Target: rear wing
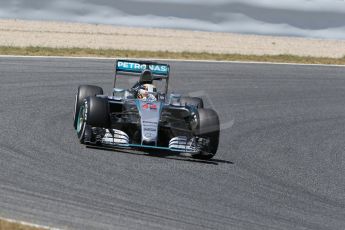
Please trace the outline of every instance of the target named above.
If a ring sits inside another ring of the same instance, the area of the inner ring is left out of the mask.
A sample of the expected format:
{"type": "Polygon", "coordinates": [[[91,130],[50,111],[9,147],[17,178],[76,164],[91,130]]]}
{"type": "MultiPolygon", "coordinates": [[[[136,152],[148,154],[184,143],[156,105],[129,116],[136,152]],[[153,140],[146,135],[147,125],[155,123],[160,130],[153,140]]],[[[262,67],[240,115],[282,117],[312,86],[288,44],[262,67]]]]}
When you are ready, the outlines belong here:
{"type": "Polygon", "coordinates": [[[151,71],[154,77],[159,79],[162,78],[167,78],[169,77],[170,67],[168,64],[163,64],[155,62],[147,61],[142,61],[122,60],[117,60],[115,64],[115,66],[116,74],[120,73],[124,75],[140,75],[143,71],[147,69],[151,71]]]}
{"type": "Polygon", "coordinates": [[[157,80],[166,79],[166,88],[165,93],[167,93],[168,89],[168,84],[170,72],[170,67],[168,64],[164,64],[150,61],[134,60],[127,60],[119,59],[121,60],[116,60],[115,65],[115,70],[114,87],[115,89],[117,75],[134,76],[140,76],[143,71],[146,70],[150,70],[152,74],[154,80],[157,80]]]}

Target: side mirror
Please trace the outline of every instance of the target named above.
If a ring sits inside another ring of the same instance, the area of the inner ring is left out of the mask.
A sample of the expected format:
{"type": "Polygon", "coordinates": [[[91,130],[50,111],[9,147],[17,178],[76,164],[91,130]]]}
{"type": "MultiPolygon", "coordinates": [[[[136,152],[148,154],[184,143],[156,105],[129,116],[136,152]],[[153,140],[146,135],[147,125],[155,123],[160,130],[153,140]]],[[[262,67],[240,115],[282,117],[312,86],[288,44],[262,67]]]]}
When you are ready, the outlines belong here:
{"type": "Polygon", "coordinates": [[[120,100],[124,98],[125,92],[125,90],[124,89],[114,88],[113,91],[113,95],[116,100],[120,100]]]}
{"type": "Polygon", "coordinates": [[[176,94],[172,93],[171,95],[170,93],[169,103],[170,105],[177,106],[181,106],[180,103],[181,96],[180,94],[176,94]]]}

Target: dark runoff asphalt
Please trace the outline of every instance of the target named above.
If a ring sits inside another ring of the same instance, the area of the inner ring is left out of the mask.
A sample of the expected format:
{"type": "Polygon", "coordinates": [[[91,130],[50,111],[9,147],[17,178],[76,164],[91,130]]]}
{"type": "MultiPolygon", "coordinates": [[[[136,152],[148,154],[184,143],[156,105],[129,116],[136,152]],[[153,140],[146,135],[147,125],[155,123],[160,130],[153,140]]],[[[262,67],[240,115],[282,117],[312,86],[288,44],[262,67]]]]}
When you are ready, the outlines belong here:
{"type": "Polygon", "coordinates": [[[214,229],[251,230],[345,230],[345,67],[257,64],[190,62],[171,62],[171,90],[182,93],[202,96],[208,106],[219,112],[222,128],[219,151],[212,162],[196,161],[182,156],[147,155],[137,152],[100,150],[87,148],[79,144],[72,123],[75,92],[79,84],[94,84],[103,87],[105,92],[110,93],[112,88],[114,60],[0,57],[0,216],[63,229],[214,229]]]}

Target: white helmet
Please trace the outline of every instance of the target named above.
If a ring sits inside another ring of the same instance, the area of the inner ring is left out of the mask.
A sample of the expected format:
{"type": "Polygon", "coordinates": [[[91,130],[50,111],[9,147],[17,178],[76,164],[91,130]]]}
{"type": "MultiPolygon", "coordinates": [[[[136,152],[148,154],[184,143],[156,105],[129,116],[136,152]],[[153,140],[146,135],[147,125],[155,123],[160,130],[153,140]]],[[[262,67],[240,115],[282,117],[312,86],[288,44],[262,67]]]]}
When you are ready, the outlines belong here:
{"type": "Polygon", "coordinates": [[[142,89],[139,89],[138,94],[138,98],[141,99],[148,99],[148,98],[153,96],[155,98],[151,93],[156,93],[157,91],[156,87],[152,84],[144,84],[142,89]]]}

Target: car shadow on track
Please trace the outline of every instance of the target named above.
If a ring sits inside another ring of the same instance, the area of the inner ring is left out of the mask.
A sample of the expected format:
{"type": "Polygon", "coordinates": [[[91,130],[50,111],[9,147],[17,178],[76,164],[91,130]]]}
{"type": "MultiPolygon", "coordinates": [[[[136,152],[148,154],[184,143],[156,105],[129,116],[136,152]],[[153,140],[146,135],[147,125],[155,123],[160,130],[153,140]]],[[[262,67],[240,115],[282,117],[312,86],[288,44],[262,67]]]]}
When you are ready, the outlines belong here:
{"type": "Polygon", "coordinates": [[[87,148],[95,149],[97,150],[101,150],[114,151],[119,153],[130,154],[134,155],[151,157],[162,158],[172,160],[197,163],[213,165],[226,164],[234,164],[234,162],[229,161],[225,160],[217,159],[204,160],[192,158],[187,156],[180,155],[180,154],[167,151],[160,151],[158,154],[156,151],[129,149],[116,149],[108,147],[102,146],[93,146],[88,145],[87,148]]]}

